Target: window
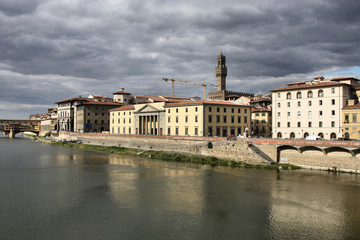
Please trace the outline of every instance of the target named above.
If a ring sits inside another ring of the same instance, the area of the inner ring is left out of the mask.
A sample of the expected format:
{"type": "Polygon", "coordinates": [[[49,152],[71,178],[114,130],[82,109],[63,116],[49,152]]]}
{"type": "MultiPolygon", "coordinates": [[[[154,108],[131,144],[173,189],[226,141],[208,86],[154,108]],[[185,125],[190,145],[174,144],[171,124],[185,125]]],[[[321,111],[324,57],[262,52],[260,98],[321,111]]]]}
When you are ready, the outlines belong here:
{"type": "Polygon", "coordinates": [[[241,116],[238,116],[238,123],[241,123],[241,116]]]}
{"type": "Polygon", "coordinates": [[[129,128],[129,132],[127,133],[131,134],[131,128],[129,128]]]}
{"type": "Polygon", "coordinates": [[[195,127],[194,131],[195,129],[195,136],[199,135],[198,134],[198,127],[195,127]]]}
{"type": "Polygon", "coordinates": [[[299,100],[297,103],[298,108],[299,107],[301,106],[301,102],[299,100]]]}
{"type": "Polygon", "coordinates": [[[280,103],[279,101],[278,106],[280,109],[280,103]]]}
{"type": "Polygon", "coordinates": [[[297,122],[297,127],[301,127],[301,122],[297,122]]]}
{"type": "Polygon", "coordinates": [[[198,116],[195,116],[195,122],[198,122],[198,116]]]}
{"type": "Polygon", "coordinates": [[[322,100],[319,100],[319,105],[322,106],[323,104],[322,105],[322,100]]]}
{"type": "Polygon", "coordinates": [[[290,118],[291,117],[291,113],[289,112],[287,112],[287,117],[290,118]]]}
{"type": "Polygon", "coordinates": [[[331,91],[333,95],[335,92],[335,88],[332,88],[331,91]]]}
{"type": "Polygon", "coordinates": [[[323,112],[321,111],[319,111],[319,117],[322,118],[323,114],[323,112]]]}
{"type": "Polygon", "coordinates": [[[349,114],[345,114],[344,117],[344,123],[349,123],[349,114]]]}
{"type": "Polygon", "coordinates": [[[209,107],[209,112],[212,112],[212,107],[209,107]]]}
{"type": "Polygon", "coordinates": [[[112,133],[114,133],[114,127],[112,127],[112,133]]]}
{"type": "Polygon", "coordinates": [[[199,111],[198,110],[198,107],[195,107],[195,112],[199,111]]]}
{"type": "Polygon", "coordinates": [[[312,106],[312,101],[308,101],[308,106],[312,106]]]}
{"type": "Polygon", "coordinates": [[[301,111],[298,111],[297,114],[298,118],[302,117],[301,116],[301,111]]]}
{"type": "Polygon", "coordinates": [[[277,126],[280,127],[280,122],[279,123],[278,121],[277,126]]]}
{"type": "Polygon", "coordinates": [[[172,122],[171,121],[171,117],[169,115],[168,119],[168,123],[172,122]]]}
{"type": "Polygon", "coordinates": [[[265,116],[265,113],[262,113],[262,116],[265,116]]]}
{"type": "Polygon", "coordinates": [[[96,119],[94,123],[97,124],[97,120],[96,119]]]}
{"type": "Polygon", "coordinates": [[[213,134],[211,125],[209,128],[208,126],[208,136],[212,136],[213,134]]]}
{"type": "Polygon", "coordinates": [[[178,123],[178,116],[176,116],[176,123],[178,123]]]}
{"type": "Polygon", "coordinates": [[[185,116],[185,122],[188,122],[188,116],[185,116]]]}
{"type": "Polygon", "coordinates": [[[308,114],[308,118],[312,118],[312,111],[309,111],[308,114]]]}
{"type": "Polygon", "coordinates": [[[185,112],[188,112],[188,108],[185,108],[185,112]]]}
{"type": "Polygon", "coordinates": [[[241,113],[241,109],[239,107],[238,112],[239,113],[241,113]]]}
{"type": "Polygon", "coordinates": [[[319,123],[319,127],[323,127],[323,122],[320,121],[319,123]]]}
{"type": "Polygon", "coordinates": [[[95,113],[95,116],[97,116],[97,113],[95,113]]]}
{"type": "Polygon", "coordinates": [[[278,112],[278,117],[279,119],[281,115],[280,114],[282,113],[278,112]]]}
{"type": "Polygon", "coordinates": [[[235,120],[233,119],[235,119],[234,116],[231,116],[231,123],[234,123],[235,120]]]}
{"type": "Polygon", "coordinates": [[[178,108],[176,108],[176,113],[178,113],[178,108]]]}
{"type": "Polygon", "coordinates": [[[168,127],[167,135],[171,135],[171,129],[172,128],[168,127]]]}
{"type": "Polygon", "coordinates": [[[216,117],[216,122],[219,123],[220,123],[220,116],[218,114],[216,117]]]}
{"type": "Polygon", "coordinates": [[[118,120],[118,123],[120,123],[120,117],[118,120]]]}
{"type": "Polygon", "coordinates": [[[189,135],[188,132],[188,127],[185,127],[185,135],[189,135]]]}
{"type": "Polygon", "coordinates": [[[220,136],[221,135],[220,132],[220,127],[216,127],[216,136],[220,136]]]}
{"type": "Polygon", "coordinates": [[[220,108],[218,106],[217,108],[217,112],[220,112],[220,108]]]}
{"type": "Polygon", "coordinates": [[[335,121],[332,121],[331,123],[331,127],[335,127],[335,121]]]}
{"type": "Polygon", "coordinates": [[[224,111],[225,114],[226,112],[226,108],[225,107],[223,111],[224,111]]]}
{"type": "Polygon", "coordinates": [[[247,109],[244,109],[244,113],[247,113],[247,109]]]}
{"type": "Polygon", "coordinates": [[[234,113],[234,108],[231,108],[231,112],[234,113]]]}
{"type": "Polygon", "coordinates": [[[287,102],[287,106],[290,107],[290,102],[287,102]]]}
{"type": "Polygon", "coordinates": [[[175,129],[175,135],[178,136],[179,134],[179,128],[177,126],[175,129]]]}
{"type": "Polygon", "coordinates": [[[114,119],[112,119],[112,123],[114,124],[114,119]]]}
{"type": "Polygon", "coordinates": [[[332,99],[331,102],[332,105],[335,105],[335,99],[332,99]]]}
{"type": "Polygon", "coordinates": [[[208,122],[211,123],[212,121],[212,115],[208,115],[208,122]]]}
{"type": "Polygon", "coordinates": [[[291,93],[287,93],[286,98],[287,99],[291,99],[291,93]]]}
{"type": "Polygon", "coordinates": [[[247,118],[248,117],[244,116],[244,123],[247,123],[247,118]]]}
{"type": "Polygon", "coordinates": [[[297,99],[301,99],[302,97],[302,93],[301,92],[297,92],[297,99]]]}
{"type": "Polygon", "coordinates": [[[354,113],[352,115],[352,120],[355,124],[357,121],[357,115],[358,114],[354,113]]]}
{"type": "Polygon", "coordinates": [[[312,98],[313,96],[313,92],[312,91],[308,91],[307,96],[308,98],[312,98]]]}
{"type": "Polygon", "coordinates": [[[168,109],[168,113],[170,113],[170,109],[168,109]]]}
{"type": "Polygon", "coordinates": [[[281,96],[280,93],[277,93],[278,98],[282,97],[281,96]]]}
{"type": "Polygon", "coordinates": [[[259,116],[259,113],[256,113],[255,116],[259,116]]]}
{"type": "Polygon", "coordinates": [[[223,116],[223,121],[225,124],[227,120],[227,116],[223,116]]]}
{"type": "Polygon", "coordinates": [[[291,126],[289,121],[288,123],[287,121],[287,127],[290,127],[291,126]]]}
{"type": "Polygon", "coordinates": [[[324,97],[324,91],[323,90],[319,90],[318,93],[318,97],[324,97]]]}
{"type": "Polygon", "coordinates": [[[308,122],[308,127],[312,127],[312,122],[308,122]]]}
{"type": "Polygon", "coordinates": [[[118,132],[120,135],[120,127],[118,127],[118,132]]]}
{"type": "Polygon", "coordinates": [[[331,113],[331,117],[335,117],[335,110],[332,110],[331,113]]]}

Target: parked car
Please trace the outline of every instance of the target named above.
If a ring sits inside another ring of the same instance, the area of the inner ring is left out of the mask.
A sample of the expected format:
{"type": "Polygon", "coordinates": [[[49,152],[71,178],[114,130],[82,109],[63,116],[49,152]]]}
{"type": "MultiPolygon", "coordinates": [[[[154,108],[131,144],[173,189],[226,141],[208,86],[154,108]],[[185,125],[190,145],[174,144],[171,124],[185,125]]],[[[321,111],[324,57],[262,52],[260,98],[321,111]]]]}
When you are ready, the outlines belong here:
{"type": "Polygon", "coordinates": [[[304,139],[307,140],[322,140],[324,139],[319,136],[308,136],[304,139]]]}

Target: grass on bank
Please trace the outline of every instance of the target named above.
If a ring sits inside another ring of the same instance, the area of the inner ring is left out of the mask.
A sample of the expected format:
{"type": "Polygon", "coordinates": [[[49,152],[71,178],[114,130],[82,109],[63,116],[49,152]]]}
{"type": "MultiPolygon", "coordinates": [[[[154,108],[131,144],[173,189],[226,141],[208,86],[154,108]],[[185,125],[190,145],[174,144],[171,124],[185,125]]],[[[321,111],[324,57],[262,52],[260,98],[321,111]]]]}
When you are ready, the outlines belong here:
{"type": "Polygon", "coordinates": [[[160,151],[146,150],[128,148],[112,146],[91,145],[87,144],[83,144],[64,142],[51,142],[52,145],[59,146],[69,147],[86,150],[94,151],[98,151],[117,154],[126,155],[135,155],[147,158],[151,158],[163,160],[168,161],[175,161],[177,162],[205,164],[213,166],[226,166],[242,168],[270,169],[278,169],[280,168],[285,170],[290,169],[300,169],[300,167],[294,165],[286,164],[263,165],[257,164],[251,164],[243,162],[221,159],[215,157],[195,155],[180,153],[160,151]]]}

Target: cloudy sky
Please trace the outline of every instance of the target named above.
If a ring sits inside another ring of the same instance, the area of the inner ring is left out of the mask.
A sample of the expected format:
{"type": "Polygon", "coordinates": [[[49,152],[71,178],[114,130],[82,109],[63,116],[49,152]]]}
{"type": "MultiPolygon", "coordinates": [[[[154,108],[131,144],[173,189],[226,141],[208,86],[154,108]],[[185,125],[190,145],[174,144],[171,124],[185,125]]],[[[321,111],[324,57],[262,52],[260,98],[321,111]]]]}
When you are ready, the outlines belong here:
{"type": "MultiPolygon", "coordinates": [[[[47,112],[47,108],[55,106],[54,102],[70,97],[93,94],[110,96],[121,87],[136,95],[171,95],[171,85],[159,82],[164,77],[198,81],[216,82],[215,74],[216,56],[222,51],[226,55],[228,69],[227,90],[251,92],[256,94],[267,93],[269,89],[280,87],[289,82],[311,79],[316,76],[360,76],[360,0],[222,0],[171,1],[151,0],[0,0],[0,118],[27,119],[30,114],[47,112]]],[[[175,94],[179,96],[203,96],[203,88],[199,86],[186,86],[176,85],[175,94]]]]}

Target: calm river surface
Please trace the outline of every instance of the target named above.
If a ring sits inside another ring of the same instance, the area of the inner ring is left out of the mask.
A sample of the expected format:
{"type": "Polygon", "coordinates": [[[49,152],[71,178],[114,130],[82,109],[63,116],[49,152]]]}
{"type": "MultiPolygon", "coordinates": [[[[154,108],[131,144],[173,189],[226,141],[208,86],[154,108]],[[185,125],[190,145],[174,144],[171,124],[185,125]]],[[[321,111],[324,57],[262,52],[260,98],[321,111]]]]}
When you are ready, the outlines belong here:
{"type": "Polygon", "coordinates": [[[131,156],[124,156],[76,150],[69,148],[56,147],[19,138],[11,139],[0,136],[0,239],[360,239],[360,176],[347,174],[337,174],[313,171],[284,171],[245,169],[235,169],[168,162],[131,156]]]}

